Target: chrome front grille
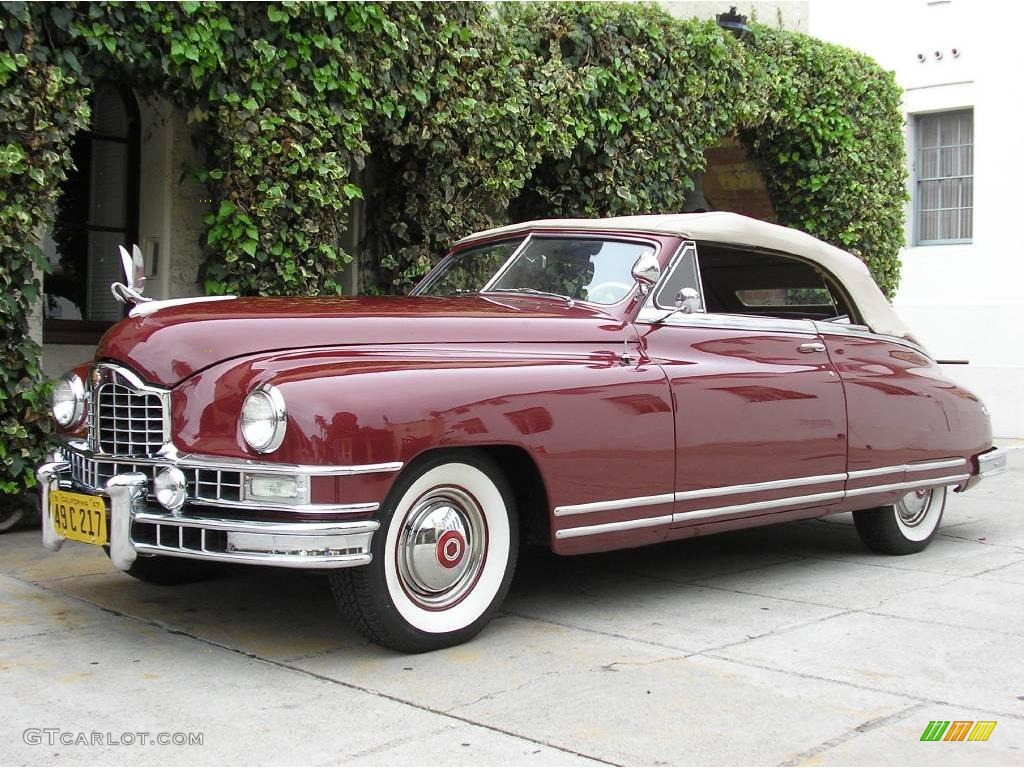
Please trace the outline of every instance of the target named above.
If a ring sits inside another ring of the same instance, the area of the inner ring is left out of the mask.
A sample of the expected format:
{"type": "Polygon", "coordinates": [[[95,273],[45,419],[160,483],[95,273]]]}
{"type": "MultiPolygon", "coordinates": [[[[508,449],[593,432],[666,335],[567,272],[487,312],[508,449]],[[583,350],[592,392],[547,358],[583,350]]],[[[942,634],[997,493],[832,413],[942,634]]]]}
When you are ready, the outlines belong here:
{"type": "Polygon", "coordinates": [[[146,475],[149,480],[153,480],[158,467],[151,465],[141,465],[122,462],[95,460],[73,450],[64,449],[64,458],[70,463],[72,480],[82,488],[92,490],[100,490],[106,487],[106,483],[117,474],[132,472],[140,472],[146,475]]]}
{"type": "MultiPolygon", "coordinates": [[[[151,481],[163,465],[155,464],[142,464],[93,458],[65,447],[62,452],[70,465],[72,481],[83,490],[102,490],[111,478],[118,474],[140,472],[151,481]]],[[[237,502],[241,500],[242,475],[240,471],[205,469],[190,467],[179,467],[186,476],[188,501],[200,503],[216,503],[220,501],[237,502]]]]}
{"type": "Polygon", "coordinates": [[[186,477],[188,497],[193,499],[240,501],[241,497],[242,480],[241,473],[236,471],[213,469],[208,470],[189,468],[183,468],[186,477]]]}
{"type": "Polygon", "coordinates": [[[100,452],[120,456],[154,456],[164,443],[164,404],[159,394],[139,391],[118,381],[98,385],[94,392],[94,402],[96,434],[96,446],[100,452]]]}

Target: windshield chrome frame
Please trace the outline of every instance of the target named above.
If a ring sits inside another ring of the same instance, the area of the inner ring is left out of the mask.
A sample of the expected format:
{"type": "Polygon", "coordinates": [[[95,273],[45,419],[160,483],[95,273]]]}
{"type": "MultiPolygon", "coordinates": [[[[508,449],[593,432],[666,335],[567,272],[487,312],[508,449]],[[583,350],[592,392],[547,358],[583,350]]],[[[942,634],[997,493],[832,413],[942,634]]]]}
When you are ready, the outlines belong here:
{"type": "MultiPolygon", "coordinates": [[[[436,273],[441,273],[449,264],[467,251],[507,242],[515,242],[516,237],[506,239],[502,239],[476,244],[469,244],[465,247],[449,253],[434,267],[430,270],[412,290],[408,295],[413,296],[429,295],[422,292],[429,287],[432,281],[432,276],[436,273]]],[[[529,234],[521,239],[510,255],[495,274],[500,275],[506,270],[511,262],[520,252],[533,235],[529,234]]],[[[494,275],[480,290],[472,293],[480,293],[494,281],[494,275]]]]}
{"type": "MultiPolygon", "coordinates": [[[[617,243],[638,244],[653,248],[653,256],[660,261],[662,244],[660,240],[630,233],[580,232],[571,232],[548,230],[528,233],[492,277],[476,294],[486,296],[491,299],[501,296],[516,295],[533,298],[538,298],[537,294],[517,291],[513,289],[498,291],[491,290],[530,243],[540,239],[583,239],[617,243]]],[[[564,300],[599,308],[605,311],[620,307],[627,302],[635,295],[638,285],[633,277],[629,276],[634,285],[618,302],[606,304],[565,296],[564,300]]],[[[465,247],[448,254],[413,290],[410,295],[423,295],[422,290],[427,287],[427,280],[432,273],[441,269],[460,254],[477,247],[477,244],[467,243],[465,247]]],[[[495,243],[504,241],[495,239],[495,243]]],[[[480,243],[481,247],[488,243],[480,243]]],[[[550,298],[556,298],[553,294],[550,298]]]]}

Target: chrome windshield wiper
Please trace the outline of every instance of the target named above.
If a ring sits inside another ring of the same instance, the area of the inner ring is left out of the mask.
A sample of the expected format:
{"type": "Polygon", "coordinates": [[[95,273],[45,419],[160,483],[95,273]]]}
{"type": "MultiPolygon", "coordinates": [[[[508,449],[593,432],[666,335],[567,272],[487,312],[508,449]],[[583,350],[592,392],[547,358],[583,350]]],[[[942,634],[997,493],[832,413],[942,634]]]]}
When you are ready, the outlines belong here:
{"type": "Polygon", "coordinates": [[[568,306],[574,306],[575,300],[571,297],[562,294],[525,287],[521,288],[492,288],[485,292],[504,293],[519,293],[531,295],[536,295],[559,299],[566,301],[568,306]]]}

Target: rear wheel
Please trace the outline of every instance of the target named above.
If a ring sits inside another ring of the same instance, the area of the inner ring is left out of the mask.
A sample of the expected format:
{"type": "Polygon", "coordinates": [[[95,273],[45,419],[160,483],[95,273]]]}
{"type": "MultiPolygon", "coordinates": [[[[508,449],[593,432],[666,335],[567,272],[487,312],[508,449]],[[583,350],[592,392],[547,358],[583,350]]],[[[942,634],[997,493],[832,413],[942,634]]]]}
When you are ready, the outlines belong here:
{"type": "Polygon", "coordinates": [[[475,636],[491,619],[507,593],[514,571],[518,548],[518,529],[513,494],[506,478],[494,462],[480,454],[464,451],[435,455],[410,467],[391,491],[380,512],[381,527],[373,539],[370,565],[330,572],[331,590],[341,611],[360,632],[372,641],[403,652],[422,652],[459,644],[475,636]]]}
{"type": "Polygon", "coordinates": [[[947,492],[945,487],[913,490],[899,499],[895,504],[866,510],[854,511],[853,516],[856,529],[865,544],[872,550],[886,554],[899,555],[913,554],[926,548],[937,532],[944,509],[947,492]]]}

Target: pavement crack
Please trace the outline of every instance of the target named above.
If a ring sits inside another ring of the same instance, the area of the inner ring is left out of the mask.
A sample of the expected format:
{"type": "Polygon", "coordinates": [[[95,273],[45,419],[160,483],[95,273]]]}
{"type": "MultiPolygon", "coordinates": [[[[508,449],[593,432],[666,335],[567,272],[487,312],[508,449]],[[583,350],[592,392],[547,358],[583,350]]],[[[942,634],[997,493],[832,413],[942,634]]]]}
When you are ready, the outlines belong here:
{"type": "Polygon", "coordinates": [[[796,766],[852,739],[860,735],[902,720],[913,713],[925,707],[928,702],[918,701],[896,712],[868,720],[813,748],[798,754],[781,763],[780,766],[796,766]]]}
{"type": "MultiPolygon", "coordinates": [[[[872,693],[880,693],[907,700],[914,700],[925,704],[963,710],[977,710],[979,706],[938,699],[931,699],[905,692],[892,690],[882,687],[872,686],[804,672],[798,672],[793,670],[708,652],[700,654],[710,658],[756,669],[778,673],[797,678],[828,683],[872,693]]],[[[985,709],[997,716],[1024,722],[1024,714],[985,709]]]]}
{"type": "Polygon", "coordinates": [[[618,633],[610,632],[572,624],[516,611],[503,609],[502,614],[572,630],[601,636],[608,637],[657,648],[681,652],[685,654],[695,653],[679,647],[651,640],[633,637],[618,633]]]}
{"type": "Polygon", "coordinates": [[[974,537],[958,536],[950,533],[946,530],[940,529],[935,536],[944,538],[976,544],[983,546],[1016,550],[1021,552],[1021,547],[1014,544],[1003,544],[992,542],[974,537]]]}
{"type": "Polygon", "coordinates": [[[847,609],[816,618],[779,627],[754,635],[749,635],[741,639],[709,648],[705,648],[691,655],[709,655],[716,652],[745,644],[752,641],[771,636],[785,634],[791,631],[802,629],[812,625],[859,612],[855,609],[847,609]]]}
{"type": "Polygon", "coordinates": [[[370,695],[446,719],[472,726],[604,765],[617,766],[621,764],[545,740],[517,733],[510,729],[504,728],[423,704],[380,690],[335,678],[298,667],[286,662],[268,658],[168,625],[156,620],[145,618],[97,604],[81,597],[63,592],[45,585],[27,581],[15,576],[10,576],[16,581],[58,594],[109,614],[175,635],[181,636],[260,663],[333,685],[370,695]]]}
{"type": "Polygon", "coordinates": [[[512,688],[501,691],[491,691],[469,702],[457,704],[450,708],[444,711],[449,714],[459,709],[468,708],[485,701],[490,700],[503,693],[516,693],[535,683],[540,679],[559,676],[565,673],[558,670],[553,670],[541,674],[536,677],[531,678],[519,684],[512,688]]]}

